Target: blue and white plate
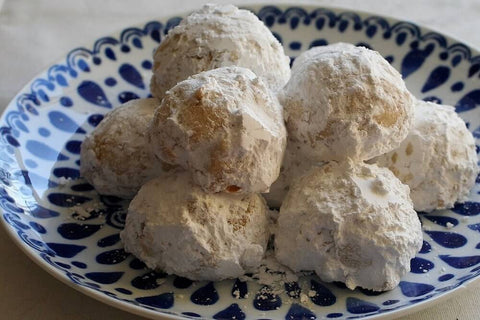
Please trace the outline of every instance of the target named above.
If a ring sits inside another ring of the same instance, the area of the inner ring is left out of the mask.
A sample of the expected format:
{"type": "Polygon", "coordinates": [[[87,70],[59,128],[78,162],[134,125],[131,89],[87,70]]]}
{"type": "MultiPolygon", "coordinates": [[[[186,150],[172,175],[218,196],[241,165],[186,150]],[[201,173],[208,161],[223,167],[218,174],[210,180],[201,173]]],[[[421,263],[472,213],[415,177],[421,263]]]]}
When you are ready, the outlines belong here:
{"type": "MultiPolygon", "coordinates": [[[[91,186],[79,177],[79,151],[82,140],[102,119],[105,112],[130,99],[149,96],[148,86],[152,65],[152,53],[169,29],[178,24],[182,17],[173,17],[126,29],[116,34],[99,39],[91,46],[73,49],[66,57],[31,81],[8,106],[0,121],[0,203],[3,224],[10,235],[28,256],[56,277],[88,295],[119,308],[148,317],[166,317],[233,319],[255,318],[272,319],[375,318],[397,316],[425,306],[430,302],[446,296],[477,278],[480,273],[480,179],[475,187],[468,201],[449,210],[420,215],[425,231],[423,248],[411,264],[412,270],[394,291],[379,293],[363,290],[350,291],[340,284],[324,283],[314,276],[302,277],[298,282],[286,283],[284,292],[273,291],[252,281],[195,282],[146,269],[143,263],[123,251],[119,236],[125,220],[126,202],[113,197],[98,196],[91,186]]],[[[369,47],[378,51],[402,73],[410,90],[418,97],[454,105],[476,138],[480,138],[480,59],[478,52],[454,40],[411,23],[357,12],[313,7],[266,6],[252,8],[284,45],[288,54],[293,57],[309,47],[342,41],[369,47]]]]}

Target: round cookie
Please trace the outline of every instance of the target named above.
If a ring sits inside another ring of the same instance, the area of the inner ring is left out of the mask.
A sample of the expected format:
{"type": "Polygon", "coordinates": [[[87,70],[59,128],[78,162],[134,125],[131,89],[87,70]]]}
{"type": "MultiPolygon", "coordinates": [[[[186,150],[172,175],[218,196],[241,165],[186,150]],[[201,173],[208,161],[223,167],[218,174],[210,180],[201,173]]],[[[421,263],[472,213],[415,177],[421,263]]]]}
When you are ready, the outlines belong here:
{"type": "Polygon", "coordinates": [[[410,261],[420,249],[422,245],[422,234],[421,225],[409,196],[409,188],[398,180],[388,169],[362,163],[354,163],[347,161],[342,163],[331,162],[321,167],[314,167],[293,184],[283,203],[279,214],[277,231],[275,235],[275,253],[278,260],[294,271],[313,270],[324,281],[343,281],[350,290],[360,287],[377,291],[392,290],[410,269],[410,261]]]}
{"type": "Polygon", "coordinates": [[[125,228],[120,235],[126,251],[132,253],[152,269],[159,269],[169,274],[174,274],[194,280],[203,280],[214,281],[242,276],[244,273],[253,271],[258,267],[265,252],[269,235],[268,228],[267,208],[264,199],[259,195],[234,195],[225,193],[207,194],[194,184],[188,173],[184,172],[161,179],[151,180],[143,186],[129,206],[125,228]]]}
{"type": "Polygon", "coordinates": [[[286,132],[283,119],[282,108],[275,96],[254,73],[247,69],[238,67],[222,67],[195,75],[179,83],[167,92],[160,106],[156,111],[150,130],[150,138],[155,154],[163,160],[171,164],[179,165],[192,173],[195,182],[208,192],[219,192],[223,191],[237,193],[266,192],[278,176],[286,144],[286,132]]]}
{"type": "Polygon", "coordinates": [[[132,198],[140,188],[143,183],[173,168],[155,157],[148,142],[147,130],[155,109],[161,103],[155,98],[131,100],[107,113],[99,125],[86,137],[81,146],[80,164],[80,174],[101,194],[118,196],[124,198],[132,198]]]}
{"type": "Polygon", "coordinates": [[[456,114],[453,107],[418,100],[415,105],[414,124],[408,135],[398,148],[373,160],[380,166],[388,167],[401,181],[410,187],[415,210],[427,212],[437,209],[452,208],[457,201],[461,202],[466,200],[479,172],[478,161],[474,139],[471,133],[467,128],[464,121],[456,114]]]}
{"type": "Polygon", "coordinates": [[[192,75],[215,68],[234,65],[249,68],[261,78],[271,90],[279,90],[285,85],[290,75],[289,58],[285,54],[282,46],[265,25],[250,11],[239,9],[232,5],[222,5],[208,4],[199,10],[194,12],[187,17],[177,26],[169,31],[168,35],[163,39],[154,55],[153,74],[150,87],[153,96],[162,99],[166,91],[176,84],[192,75]]]}
{"type": "Polygon", "coordinates": [[[367,160],[396,148],[406,136],[410,128],[413,115],[413,99],[399,73],[377,52],[364,48],[342,43],[313,48],[303,53],[294,62],[291,77],[280,96],[280,101],[284,107],[289,141],[305,156],[317,161],[344,160],[350,157],[356,161],[367,160]]]}

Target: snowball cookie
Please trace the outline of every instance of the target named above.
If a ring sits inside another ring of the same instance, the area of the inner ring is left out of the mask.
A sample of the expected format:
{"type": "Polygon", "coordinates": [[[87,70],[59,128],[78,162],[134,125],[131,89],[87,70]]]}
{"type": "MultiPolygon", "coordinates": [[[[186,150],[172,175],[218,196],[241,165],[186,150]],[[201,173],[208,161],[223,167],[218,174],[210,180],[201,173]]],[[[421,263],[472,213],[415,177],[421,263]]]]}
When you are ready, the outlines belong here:
{"type": "Polygon", "coordinates": [[[281,167],[279,176],[276,181],[272,184],[268,193],[262,194],[270,208],[280,208],[281,205],[294,179],[298,178],[306,172],[314,165],[322,165],[299,154],[295,148],[291,148],[288,142],[281,167]]]}
{"type": "Polygon", "coordinates": [[[209,4],[194,12],[183,20],[179,25],[172,29],[160,44],[154,55],[154,65],[150,88],[153,96],[162,99],[165,92],[179,82],[197,73],[219,67],[235,65],[248,68],[258,75],[272,90],[277,90],[282,88],[288,80],[290,76],[289,58],[285,54],[282,46],[267,27],[250,11],[239,9],[232,5],[219,5],[209,4]]]}
{"type": "Polygon", "coordinates": [[[145,184],[129,205],[125,228],[120,235],[127,252],[131,252],[151,268],[162,270],[169,274],[174,274],[194,280],[206,280],[213,281],[238,277],[257,268],[265,252],[269,235],[268,230],[267,209],[265,202],[261,196],[256,194],[244,195],[234,195],[225,193],[207,194],[194,184],[188,173],[184,172],[176,175],[170,175],[164,179],[154,179],[145,184]]]}
{"type": "Polygon", "coordinates": [[[437,209],[453,208],[455,202],[466,200],[478,174],[477,157],[474,138],[463,121],[455,112],[453,107],[418,100],[415,107],[414,122],[413,126],[407,137],[398,148],[373,160],[379,165],[387,167],[404,183],[408,184],[411,190],[411,196],[416,210],[428,212],[437,209]]]}
{"type": "Polygon", "coordinates": [[[287,129],[290,141],[298,147],[300,152],[317,161],[343,160],[348,157],[357,161],[366,160],[396,148],[406,136],[411,125],[413,114],[413,100],[400,75],[379,53],[368,49],[343,43],[312,48],[298,57],[294,64],[291,77],[280,97],[281,102],[285,109],[287,129]]]}
{"type": "Polygon", "coordinates": [[[314,270],[323,281],[342,281],[352,290],[358,287],[379,291],[389,290],[397,286],[400,280],[410,269],[410,261],[420,249],[422,245],[422,234],[421,225],[409,196],[409,188],[398,180],[388,169],[362,163],[346,161],[341,164],[331,162],[321,167],[314,167],[299,179],[294,182],[281,207],[278,220],[278,228],[275,237],[275,253],[278,260],[295,271],[306,270],[314,270]]]}
{"type": "Polygon", "coordinates": [[[193,173],[194,180],[207,192],[230,192],[247,193],[268,191],[270,186],[278,176],[286,143],[286,132],[283,119],[282,108],[275,96],[254,73],[247,69],[238,67],[225,67],[201,73],[181,82],[167,92],[160,106],[156,111],[150,130],[150,137],[155,154],[168,163],[177,164],[193,173]]]}
{"type": "Polygon", "coordinates": [[[156,98],[131,100],[108,113],[91,134],[87,135],[81,146],[81,158],[80,173],[100,194],[113,195],[125,198],[132,198],[140,188],[143,183],[161,174],[165,171],[170,170],[172,166],[162,162],[155,157],[149,145],[147,131],[148,126],[153,117],[154,110],[160,103],[156,98]]]}

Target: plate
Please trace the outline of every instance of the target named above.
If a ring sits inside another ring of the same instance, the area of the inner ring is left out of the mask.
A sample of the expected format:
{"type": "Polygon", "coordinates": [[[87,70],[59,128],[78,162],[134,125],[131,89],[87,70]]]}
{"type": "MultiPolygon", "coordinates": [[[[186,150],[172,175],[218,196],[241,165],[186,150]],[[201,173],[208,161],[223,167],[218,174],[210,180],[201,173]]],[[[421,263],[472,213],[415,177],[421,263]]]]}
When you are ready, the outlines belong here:
{"type": "MultiPolygon", "coordinates": [[[[98,39],[93,45],[74,49],[60,62],[51,66],[27,85],[8,106],[0,121],[0,207],[2,211],[2,223],[10,235],[26,254],[54,276],[86,294],[116,307],[151,318],[200,318],[230,319],[259,318],[267,319],[364,318],[388,318],[416,310],[449,295],[477,278],[480,273],[480,179],[466,202],[451,209],[420,215],[424,230],[424,246],[411,263],[412,270],[393,291],[381,293],[364,290],[349,291],[340,283],[324,283],[314,276],[303,276],[298,281],[282,284],[281,289],[261,285],[254,281],[195,282],[146,269],[143,263],[123,251],[118,234],[124,225],[127,202],[114,197],[99,196],[90,185],[79,177],[79,151],[82,140],[102,119],[106,112],[128,100],[149,95],[148,85],[152,66],[152,53],[169,30],[181,21],[181,17],[172,17],[129,28],[116,34],[98,39]]],[[[478,52],[455,40],[412,23],[364,13],[317,7],[258,6],[251,8],[275,34],[292,58],[310,47],[341,41],[369,47],[378,51],[403,75],[409,89],[419,98],[454,105],[476,138],[480,138],[480,59],[478,52]]]]}

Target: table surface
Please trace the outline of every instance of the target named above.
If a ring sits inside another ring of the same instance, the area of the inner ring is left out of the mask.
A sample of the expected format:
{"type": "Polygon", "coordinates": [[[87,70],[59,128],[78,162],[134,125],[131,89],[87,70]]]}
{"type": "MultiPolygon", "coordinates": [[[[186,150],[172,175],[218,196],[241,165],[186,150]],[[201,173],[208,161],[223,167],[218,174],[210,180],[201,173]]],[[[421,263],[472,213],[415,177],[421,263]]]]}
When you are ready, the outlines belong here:
{"type": "MultiPolygon", "coordinates": [[[[0,42],[2,46],[0,52],[0,112],[4,109],[17,92],[32,78],[52,63],[58,60],[73,47],[91,43],[96,39],[127,27],[160,17],[195,9],[206,1],[195,0],[156,1],[146,0],[78,0],[74,1],[54,0],[0,0],[0,42]]],[[[101,303],[69,287],[54,278],[31,261],[17,247],[0,228],[0,251],[4,260],[0,264],[0,302],[1,318],[13,320],[22,319],[118,319],[144,319],[101,303]]],[[[425,0],[421,2],[414,0],[365,0],[361,1],[349,0],[285,1],[275,0],[276,3],[307,3],[361,10],[415,22],[461,40],[476,48],[480,48],[480,2],[476,0],[425,0]]],[[[480,312],[480,280],[455,294],[448,300],[402,318],[409,320],[434,319],[477,319],[480,312]]],[[[231,1],[239,5],[251,4],[256,1],[231,1]]],[[[214,1],[218,3],[226,3],[230,1],[214,1]]]]}

